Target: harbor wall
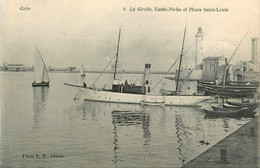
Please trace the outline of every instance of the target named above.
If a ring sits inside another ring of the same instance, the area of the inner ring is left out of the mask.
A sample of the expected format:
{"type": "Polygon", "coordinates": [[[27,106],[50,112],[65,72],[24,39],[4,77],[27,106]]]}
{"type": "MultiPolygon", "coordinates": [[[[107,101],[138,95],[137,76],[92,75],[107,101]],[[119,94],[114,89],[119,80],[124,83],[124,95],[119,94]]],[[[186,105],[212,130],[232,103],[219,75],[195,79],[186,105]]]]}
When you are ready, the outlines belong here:
{"type": "MultiPolygon", "coordinates": [[[[184,168],[208,168],[212,167],[217,168],[231,168],[235,167],[242,168],[256,168],[260,167],[259,162],[259,154],[260,150],[259,141],[259,117],[256,117],[231,134],[220,141],[215,145],[210,148],[203,153],[198,156],[181,167],[184,168]]],[[[259,108],[258,111],[259,113],[259,108]]]]}

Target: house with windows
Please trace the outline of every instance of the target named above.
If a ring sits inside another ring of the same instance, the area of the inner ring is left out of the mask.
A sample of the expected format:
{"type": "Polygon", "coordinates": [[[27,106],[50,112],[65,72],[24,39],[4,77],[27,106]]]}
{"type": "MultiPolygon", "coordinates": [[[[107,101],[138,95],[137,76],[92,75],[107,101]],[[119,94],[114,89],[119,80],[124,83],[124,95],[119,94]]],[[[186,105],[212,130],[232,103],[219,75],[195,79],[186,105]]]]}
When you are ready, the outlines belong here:
{"type": "Polygon", "coordinates": [[[226,58],[223,56],[210,56],[203,59],[202,67],[201,65],[203,72],[203,80],[206,81],[214,81],[219,80],[217,81],[222,82],[224,76],[225,67],[227,64],[227,58],[226,58]]]}
{"type": "Polygon", "coordinates": [[[4,70],[13,71],[18,71],[16,72],[21,71],[25,71],[26,70],[26,66],[25,68],[24,64],[7,64],[4,68],[6,69],[4,70]]]}
{"type": "Polygon", "coordinates": [[[234,81],[255,81],[259,80],[256,78],[260,75],[258,73],[254,71],[254,64],[252,62],[248,61],[241,61],[233,65],[232,66],[230,73],[231,71],[231,80],[234,81]]]}

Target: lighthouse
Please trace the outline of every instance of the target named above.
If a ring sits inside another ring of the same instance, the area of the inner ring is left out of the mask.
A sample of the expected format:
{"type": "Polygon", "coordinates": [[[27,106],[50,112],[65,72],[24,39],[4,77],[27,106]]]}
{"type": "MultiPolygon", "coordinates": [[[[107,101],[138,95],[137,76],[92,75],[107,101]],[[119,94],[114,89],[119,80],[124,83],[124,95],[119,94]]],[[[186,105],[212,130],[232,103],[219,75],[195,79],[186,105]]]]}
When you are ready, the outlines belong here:
{"type": "Polygon", "coordinates": [[[197,34],[195,35],[196,39],[196,43],[195,54],[195,68],[199,63],[200,65],[202,58],[203,60],[204,55],[203,54],[203,48],[204,34],[202,32],[202,28],[200,27],[199,26],[197,34]]]}

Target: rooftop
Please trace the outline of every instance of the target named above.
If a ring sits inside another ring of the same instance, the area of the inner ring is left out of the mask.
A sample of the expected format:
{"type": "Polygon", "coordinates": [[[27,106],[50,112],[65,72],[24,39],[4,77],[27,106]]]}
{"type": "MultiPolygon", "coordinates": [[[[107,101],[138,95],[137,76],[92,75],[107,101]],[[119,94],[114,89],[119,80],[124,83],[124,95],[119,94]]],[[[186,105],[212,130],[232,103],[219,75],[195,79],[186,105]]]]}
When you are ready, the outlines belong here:
{"type": "Polygon", "coordinates": [[[223,56],[209,56],[203,59],[204,60],[208,60],[211,59],[209,60],[216,59],[227,59],[223,56]]]}
{"type": "Polygon", "coordinates": [[[7,64],[7,66],[25,66],[22,64],[7,64]]]}

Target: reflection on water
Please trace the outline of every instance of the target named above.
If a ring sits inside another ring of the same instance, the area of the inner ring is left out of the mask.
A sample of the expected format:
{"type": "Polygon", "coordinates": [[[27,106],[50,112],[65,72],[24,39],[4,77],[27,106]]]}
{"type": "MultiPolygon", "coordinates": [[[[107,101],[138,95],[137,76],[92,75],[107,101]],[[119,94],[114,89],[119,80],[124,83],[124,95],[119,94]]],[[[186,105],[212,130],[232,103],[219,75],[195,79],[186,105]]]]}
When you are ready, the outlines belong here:
{"type": "Polygon", "coordinates": [[[34,123],[33,126],[33,130],[34,130],[39,127],[38,126],[39,122],[43,119],[41,117],[42,113],[44,113],[46,106],[45,108],[45,104],[47,100],[48,93],[49,87],[33,87],[33,119],[34,123]]]}
{"type": "MultiPolygon", "coordinates": [[[[3,99],[4,107],[2,113],[3,119],[1,133],[1,160],[3,164],[0,167],[174,167],[180,167],[209,148],[223,138],[231,133],[251,119],[204,119],[205,114],[200,108],[186,107],[161,107],[145,106],[125,104],[72,101],[77,92],[70,87],[64,86],[63,83],[75,83],[74,79],[76,74],[51,73],[52,84],[50,88],[46,87],[31,87],[31,80],[24,82],[28,77],[28,73],[9,73],[3,76],[6,82],[2,86],[6,91],[3,99]],[[60,154],[64,155],[64,159],[51,159],[47,160],[25,159],[21,157],[23,153],[28,154],[60,154]],[[28,84],[26,85],[20,85],[13,81],[16,79],[28,84]],[[199,142],[202,140],[209,143],[208,145],[199,142]]],[[[95,79],[97,74],[88,74],[86,80],[95,79]]]]}
{"type": "MultiPolygon", "coordinates": [[[[149,128],[150,124],[150,116],[148,112],[147,115],[146,115],[142,118],[143,120],[142,119],[143,123],[142,121],[143,136],[145,140],[144,143],[144,150],[145,152],[149,152],[150,151],[150,147],[151,135],[149,128]]],[[[146,110],[146,108],[143,109],[146,110]]]]}
{"type": "Polygon", "coordinates": [[[181,150],[182,145],[183,145],[181,136],[186,134],[182,134],[185,133],[185,130],[182,130],[182,128],[181,115],[180,117],[176,111],[175,112],[175,123],[176,129],[177,141],[178,145],[177,149],[179,154],[179,160],[181,160],[182,164],[183,165],[185,161],[185,157],[182,153],[182,148],[181,150]]]}
{"type": "Polygon", "coordinates": [[[112,115],[113,119],[112,123],[117,125],[118,126],[125,126],[138,125],[143,124],[146,119],[145,119],[148,114],[147,114],[143,111],[120,111],[114,110],[113,112],[112,110],[112,115]]]}
{"type": "MultiPolygon", "coordinates": [[[[93,120],[98,122],[101,116],[108,118],[112,117],[111,121],[112,125],[111,133],[113,134],[113,157],[112,162],[115,167],[124,167],[129,162],[127,152],[139,153],[145,160],[141,162],[145,165],[153,165],[154,157],[160,158],[166,162],[162,164],[168,166],[174,163],[179,166],[183,165],[196,156],[198,151],[203,151],[207,149],[212,145],[216,143],[218,138],[223,138],[226,134],[223,132],[229,132],[234,129],[229,127],[230,123],[234,124],[234,119],[232,122],[228,119],[204,119],[204,113],[199,108],[193,107],[160,107],[120,104],[91,102],[85,101],[83,104],[79,105],[78,110],[82,112],[82,120],[86,120],[88,116],[93,120]],[[151,117],[153,121],[153,125],[151,129],[151,117]],[[151,133],[155,131],[155,135],[151,133]],[[155,144],[159,144],[158,148],[155,144]],[[141,153],[140,149],[144,150],[141,153]],[[146,163],[150,160],[151,163],[146,163]],[[140,135],[140,128],[142,132],[140,135]]],[[[138,160],[138,157],[133,157],[138,160]]]]}
{"type": "Polygon", "coordinates": [[[192,112],[198,112],[198,109],[196,108],[184,107],[175,107],[174,110],[175,120],[174,124],[175,123],[177,142],[177,150],[179,155],[178,158],[181,162],[181,165],[184,165],[186,160],[187,160],[186,157],[187,153],[184,152],[185,149],[187,149],[187,140],[188,140],[194,136],[193,134],[196,133],[196,134],[200,132],[199,130],[201,130],[201,125],[199,124],[203,121],[200,120],[202,119],[197,116],[201,116],[192,112]]]}
{"type": "Polygon", "coordinates": [[[118,156],[118,152],[117,151],[119,147],[118,143],[118,139],[117,128],[115,124],[114,125],[113,133],[114,135],[114,140],[113,138],[114,142],[113,140],[114,148],[114,159],[112,160],[114,165],[115,165],[116,168],[117,166],[117,162],[119,161],[118,156]]]}
{"type": "Polygon", "coordinates": [[[149,113],[146,112],[146,108],[142,108],[142,111],[126,111],[114,110],[111,112],[112,116],[112,123],[114,127],[113,131],[114,137],[114,143],[113,141],[114,147],[114,157],[113,162],[116,168],[117,166],[118,168],[117,161],[123,161],[119,159],[118,154],[119,145],[118,142],[119,138],[118,133],[118,127],[127,126],[125,127],[132,126],[136,126],[140,125],[143,130],[143,134],[144,142],[143,146],[145,151],[148,152],[149,152],[150,146],[150,136],[151,134],[149,130],[150,121],[150,117],[149,113]]]}

